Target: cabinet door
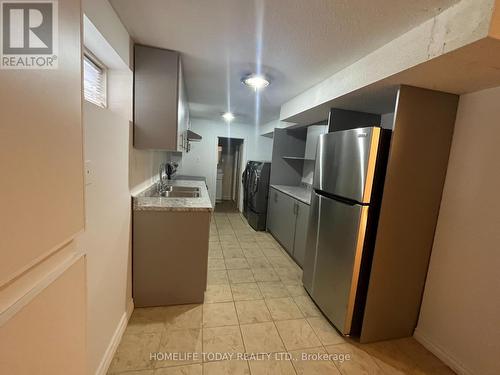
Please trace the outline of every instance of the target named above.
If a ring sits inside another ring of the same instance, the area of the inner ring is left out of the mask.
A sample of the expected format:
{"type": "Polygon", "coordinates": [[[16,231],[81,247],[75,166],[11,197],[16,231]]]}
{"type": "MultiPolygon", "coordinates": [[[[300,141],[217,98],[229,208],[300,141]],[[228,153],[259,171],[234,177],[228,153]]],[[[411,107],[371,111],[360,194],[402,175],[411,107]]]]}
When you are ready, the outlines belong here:
{"type": "Polygon", "coordinates": [[[270,209],[269,215],[270,221],[268,228],[285,249],[287,252],[292,253],[293,251],[294,236],[296,220],[295,211],[295,200],[287,195],[275,189],[271,189],[269,209],[270,209]]]}
{"type": "Polygon", "coordinates": [[[269,193],[268,207],[267,220],[266,225],[267,223],[267,230],[272,233],[275,233],[277,230],[279,217],[278,206],[278,196],[279,192],[276,189],[270,188],[269,193]]]}
{"type": "Polygon", "coordinates": [[[185,86],[183,74],[182,60],[179,58],[179,68],[178,91],[178,102],[177,137],[178,137],[177,144],[177,151],[181,152],[185,150],[186,136],[186,132],[188,128],[189,118],[189,112],[188,103],[185,86]]]}
{"type": "Polygon", "coordinates": [[[309,214],[310,208],[307,204],[297,201],[297,217],[296,222],[295,233],[294,250],[293,255],[297,263],[302,267],[303,265],[305,256],[307,235],[309,219],[309,214]]]}
{"type": "Polygon", "coordinates": [[[139,45],[135,45],[134,52],[134,147],[141,149],[149,149],[173,151],[177,151],[178,135],[178,112],[179,102],[178,98],[179,78],[179,52],[139,45]]]}

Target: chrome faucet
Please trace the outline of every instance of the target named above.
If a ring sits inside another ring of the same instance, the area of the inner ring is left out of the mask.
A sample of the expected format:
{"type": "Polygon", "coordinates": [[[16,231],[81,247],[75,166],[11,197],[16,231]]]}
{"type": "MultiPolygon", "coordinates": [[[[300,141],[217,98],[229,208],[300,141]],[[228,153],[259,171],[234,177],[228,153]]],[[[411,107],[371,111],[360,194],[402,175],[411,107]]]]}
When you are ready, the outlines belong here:
{"type": "Polygon", "coordinates": [[[157,183],[157,189],[159,194],[165,193],[166,189],[165,181],[167,177],[166,170],[166,165],[165,163],[161,163],[159,167],[159,179],[157,183]]]}

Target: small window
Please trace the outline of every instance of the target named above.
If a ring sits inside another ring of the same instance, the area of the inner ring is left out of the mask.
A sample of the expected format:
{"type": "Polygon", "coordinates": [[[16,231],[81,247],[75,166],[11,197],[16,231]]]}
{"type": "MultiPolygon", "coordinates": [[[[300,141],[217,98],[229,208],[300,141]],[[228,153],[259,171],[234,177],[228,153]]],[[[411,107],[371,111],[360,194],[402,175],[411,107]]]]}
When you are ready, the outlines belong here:
{"type": "Polygon", "coordinates": [[[106,107],[106,71],[102,64],[98,63],[95,59],[86,54],[84,56],[84,96],[85,100],[104,108],[106,107]]]}

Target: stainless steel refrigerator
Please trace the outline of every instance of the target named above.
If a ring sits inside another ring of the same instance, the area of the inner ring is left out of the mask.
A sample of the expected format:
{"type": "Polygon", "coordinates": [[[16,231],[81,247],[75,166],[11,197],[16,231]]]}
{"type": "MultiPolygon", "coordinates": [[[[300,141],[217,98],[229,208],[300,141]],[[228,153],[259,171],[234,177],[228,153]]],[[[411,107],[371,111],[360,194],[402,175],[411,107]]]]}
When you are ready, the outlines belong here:
{"type": "Polygon", "coordinates": [[[319,137],[314,178],[303,280],[304,286],[320,309],[339,331],[346,335],[355,334],[360,328],[362,318],[375,237],[378,214],[383,187],[390,139],[390,132],[377,127],[369,127],[323,134],[319,137]]]}

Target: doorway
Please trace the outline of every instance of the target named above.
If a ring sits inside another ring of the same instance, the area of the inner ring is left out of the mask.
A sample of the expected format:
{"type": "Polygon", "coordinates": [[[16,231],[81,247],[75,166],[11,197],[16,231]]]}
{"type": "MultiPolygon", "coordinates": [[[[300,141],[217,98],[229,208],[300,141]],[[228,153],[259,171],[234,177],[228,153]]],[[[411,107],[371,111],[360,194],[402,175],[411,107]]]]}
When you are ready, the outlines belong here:
{"type": "Polygon", "coordinates": [[[240,199],[241,189],[241,169],[243,146],[244,140],[237,138],[218,137],[217,152],[217,169],[216,192],[216,205],[215,210],[218,212],[239,212],[238,208],[240,199]]]}

